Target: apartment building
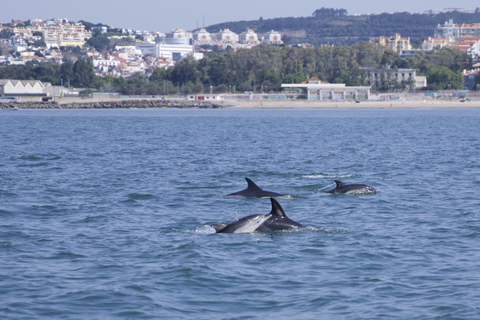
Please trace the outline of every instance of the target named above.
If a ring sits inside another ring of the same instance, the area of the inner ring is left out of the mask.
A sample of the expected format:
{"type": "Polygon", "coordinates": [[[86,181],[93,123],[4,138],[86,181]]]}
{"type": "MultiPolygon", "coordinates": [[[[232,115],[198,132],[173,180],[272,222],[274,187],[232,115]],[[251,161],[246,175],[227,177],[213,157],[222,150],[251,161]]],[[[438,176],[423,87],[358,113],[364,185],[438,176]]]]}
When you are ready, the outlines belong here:
{"type": "Polygon", "coordinates": [[[371,67],[360,67],[363,73],[366,80],[372,88],[378,89],[387,86],[393,82],[406,84],[411,89],[426,87],[427,85],[426,77],[422,76],[416,76],[416,69],[378,69],[371,67]]]}
{"type": "Polygon", "coordinates": [[[210,33],[203,28],[193,33],[193,41],[196,46],[205,45],[217,45],[223,48],[229,46],[234,49],[247,48],[251,48],[258,45],[263,42],[263,43],[271,45],[283,45],[282,36],[279,32],[273,30],[261,36],[260,36],[250,28],[239,34],[237,34],[228,29],[221,30],[217,33],[210,33]]]}
{"type": "Polygon", "coordinates": [[[439,24],[436,28],[434,32],[434,37],[437,38],[464,37],[480,37],[480,23],[468,24],[462,23],[464,24],[455,24],[451,18],[450,20],[445,22],[443,25],[439,24]]]}
{"type": "Polygon", "coordinates": [[[389,37],[386,37],[382,36],[378,38],[378,44],[387,47],[387,48],[400,54],[404,51],[413,49],[412,48],[410,42],[410,37],[404,38],[406,37],[401,37],[401,35],[397,33],[393,36],[389,37]]]}
{"type": "Polygon", "coordinates": [[[422,50],[427,51],[431,51],[435,49],[440,49],[446,47],[453,49],[460,50],[466,52],[474,61],[480,57],[480,36],[476,37],[459,37],[437,38],[429,38],[423,42],[422,46],[422,50]]]}
{"type": "Polygon", "coordinates": [[[239,36],[235,33],[228,29],[222,29],[224,30],[220,30],[215,36],[216,36],[216,40],[221,43],[227,45],[233,45],[239,42],[239,36]]]}
{"type": "Polygon", "coordinates": [[[263,37],[263,43],[271,45],[282,45],[283,43],[281,34],[279,32],[272,30],[272,31],[265,33],[263,37]]]}
{"type": "Polygon", "coordinates": [[[258,36],[252,29],[248,29],[244,32],[242,32],[239,36],[239,42],[244,44],[251,45],[258,45],[260,42],[258,38],[258,36]]]}
{"type": "Polygon", "coordinates": [[[80,23],[71,23],[64,19],[62,20],[37,21],[33,21],[31,26],[27,27],[31,32],[40,32],[44,35],[44,40],[48,48],[67,46],[78,46],[82,47],[87,39],[91,38],[92,34],[91,31],[85,30],[85,26],[80,23]]]}

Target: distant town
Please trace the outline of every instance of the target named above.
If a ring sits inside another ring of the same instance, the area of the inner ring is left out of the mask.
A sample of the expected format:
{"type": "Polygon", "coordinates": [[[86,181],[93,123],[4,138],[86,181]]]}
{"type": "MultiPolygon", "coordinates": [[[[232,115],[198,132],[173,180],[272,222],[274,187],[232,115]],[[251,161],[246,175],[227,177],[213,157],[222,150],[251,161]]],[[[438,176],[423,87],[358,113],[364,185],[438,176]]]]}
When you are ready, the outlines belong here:
{"type": "MultiPolygon", "coordinates": [[[[285,35],[275,30],[263,33],[258,33],[249,28],[238,34],[226,28],[214,33],[209,32],[204,28],[188,31],[180,28],[167,32],[135,30],[103,25],[89,25],[82,22],[73,22],[63,18],[61,19],[0,22],[0,65],[37,65],[47,62],[61,65],[67,61],[74,63],[79,59],[76,55],[66,54],[65,48],[76,48],[91,60],[95,75],[101,77],[111,76],[115,78],[122,77],[126,79],[134,75],[151,76],[156,68],[165,69],[171,68],[184,59],[190,57],[197,61],[201,61],[206,53],[226,50],[237,51],[243,49],[251,49],[262,44],[269,46],[291,46],[309,48],[314,47],[307,43],[284,43],[285,35]],[[106,46],[90,39],[101,39],[101,35],[117,41],[113,49],[105,50],[106,46]]],[[[465,53],[471,61],[472,69],[463,71],[464,89],[471,90],[475,88],[480,66],[480,22],[468,24],[450,19],[442,24],[438,24],[431,37],[425,38],[420,46],[413,47],[408,34],[392,34],[371,38],[369,42],[386,48],[398,54],[401,58],[408,59],[420,52],[426,53],[443,48],[455,49],[465,53]]],[[[410,82],[410,87],[419,89],[427,86],[426,76],[417,76],[414,69],[405,69],[394,74],[399,82],[405,80],[405,74],[410,82]]],[[[373,87],[378,84],[378,74],[383,72],[374,68],[360,67],[367,78],[368,84],[373,87]]],[[[320,79],[310,79],[309,84],[323,83],[320,79]]],[[[468,12],[472,9],[453,9],[468,12]]],[[[283,88],[294,88],[287,85],[283,88]]]]}
{"type": "Polygon", "coordinates": [[[0,32],[6,34],[10,33],[12,37],[5,39],[0,39],[1,42],[15,51],[14,53],[0,56],[0,64],[5,63],[11,65],[24,65],[30,63],[52,62],[60,64],[65,60],[60,47],[78,47],[83,48],[94,32],[105,33],[114,30],[117,34],[113,38],[135,39],[133,45],[117,45],[112,52],[100,52],[94,48],[89,49],[86,53],[93,60],[96,76],[120,76],[127,77],[137,73],[149,74],[156,67],[166,68],[174,66],[176,62],[190,56],[198,60],[202,59],[205,51],[211,51],[214,45],[218,51],[229,47],[234,50],[243,49],[249,49],[262,43],[269,45],[282,45],[282,35],[274,30],[260,35],[251,30],[238,34],[226,29],[214,34],[209,33],[204,28],[192,33],[182,29],[177,29],[167,33],[114,28],[105,26],[86,29],[84,24],[77,22],[71,22],[66,19],[43,20],[30,20],[27,26],[24,21],[14,20],[6,26],[0,22],[0,32]]]}

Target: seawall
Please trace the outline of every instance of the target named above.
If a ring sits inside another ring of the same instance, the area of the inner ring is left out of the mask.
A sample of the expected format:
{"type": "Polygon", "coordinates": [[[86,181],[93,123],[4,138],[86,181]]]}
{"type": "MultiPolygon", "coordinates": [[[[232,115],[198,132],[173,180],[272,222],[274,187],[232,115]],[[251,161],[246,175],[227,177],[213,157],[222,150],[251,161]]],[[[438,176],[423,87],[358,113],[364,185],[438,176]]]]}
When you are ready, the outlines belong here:
{"type": "Polygon", "coordinates": [[[60,102],[44,102],[36,101],[12,102],[3,104],[2,107],[8,108],[29,109],[103,109],[154,108],[220,108],[225,107],[222,101],[212,102],[214,101],[194,101],[175,99],[154,99],[150,100],[121,100],[101,101],[69,102],[62,101],[60,102]]]}

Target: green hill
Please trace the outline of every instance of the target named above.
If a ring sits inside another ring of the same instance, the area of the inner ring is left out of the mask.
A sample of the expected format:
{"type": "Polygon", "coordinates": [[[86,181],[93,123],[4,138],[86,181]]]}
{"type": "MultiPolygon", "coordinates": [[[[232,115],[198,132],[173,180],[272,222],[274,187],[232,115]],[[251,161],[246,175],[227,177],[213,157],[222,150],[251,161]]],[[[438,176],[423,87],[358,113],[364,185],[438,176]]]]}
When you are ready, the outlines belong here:
{"type": "Polygon", "coordinates": [[[453,12],[437,14],[412,14],[407,12],[390,14],[386,13],[375,15],[361,15],[357,16],[347,15],[344,9],[329,9],[321,8],[309,17],[290,17],[247,21],[227,22],[206,27],[208,32],[217,32],[221,29],[227,28],[237,33],[243,32],[248,28],[252,29],[258,33],[263,33],[273,30],[280,32],[288,37],[290,44],[301,43],[309,43],[316,46],[328,44],[339,45],[350,45],[367,41],[372,37],[385,36],[391,36],[398,33],[405,37],[411,37],[411,44],[419,44],[429,37],[434,35],[434,29],[438,24],[442,24],[451,19],[456,23],[480,23],[480,12],[470,13],[453,12]]]}

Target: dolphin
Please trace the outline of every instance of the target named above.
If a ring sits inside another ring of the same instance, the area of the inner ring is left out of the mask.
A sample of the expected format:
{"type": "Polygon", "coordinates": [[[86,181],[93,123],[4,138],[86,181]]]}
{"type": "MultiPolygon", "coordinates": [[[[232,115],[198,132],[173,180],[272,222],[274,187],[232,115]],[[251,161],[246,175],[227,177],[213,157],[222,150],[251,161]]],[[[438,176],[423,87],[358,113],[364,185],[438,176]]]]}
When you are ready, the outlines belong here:
{"type": "Polygon", "coordinates": [[[257,186],[253,181],[248,178],[245,178],[248,184],[247,188],[241,191],[226,195],[225,197],[228,198],[245,198],[254,197],[258,198],[269,197],[278,197],[283,195],[274,192],[266,191],[257,186]]]}
{"type": "Polygon", "coordinates": [[[341,182],[342,181],[335,180],[336,186],[335,188],[329,191],[326,192],[329,193],[338,193],[359,194],[374,194],[377,192],[374,188],[364,184],[351,184],[347,185],[341,182]]]}
{"type": "Polygon", "coordinates": [[[229,224],[215,224],[211,226],[218,232],[216,233],[242,233],[265,232],[271,232],[279,230],[284,230],[302,228],[302,225],[288,218],[285,214],[283,209],[280,205],[274,198],[270,198],[272,206],[271,213],[264,215],[260,214],[247,216],[229,224]]]}

